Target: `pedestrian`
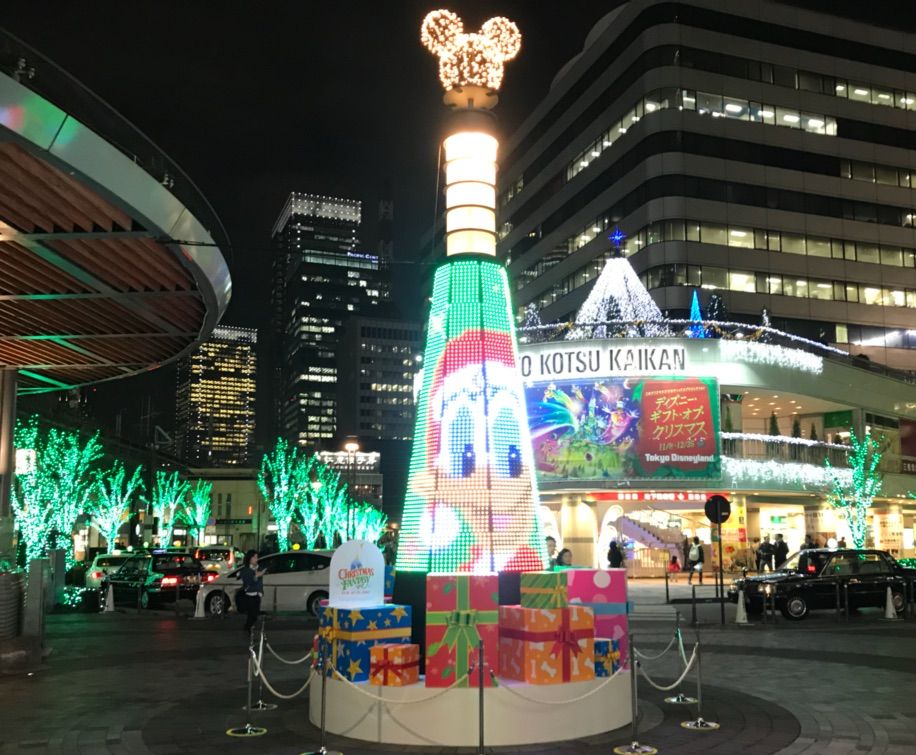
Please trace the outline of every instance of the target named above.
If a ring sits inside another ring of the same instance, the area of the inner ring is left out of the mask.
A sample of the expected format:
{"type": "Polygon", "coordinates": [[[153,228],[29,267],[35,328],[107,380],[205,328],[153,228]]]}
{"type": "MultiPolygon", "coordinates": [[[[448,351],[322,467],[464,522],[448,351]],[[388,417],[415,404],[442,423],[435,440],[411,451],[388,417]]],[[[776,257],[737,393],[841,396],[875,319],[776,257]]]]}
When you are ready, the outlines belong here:
{"type": "Polygon", "coordinates": [[[564,548],[559,553],[557,557],[557,565],[561,567],[572,567],[572,553],[570,549],[564,548]]]}
{"type": "Polygon", "coordinates": [[[773,569],[773,564],[774,550],[773,546],[770,542],[769,535],[765,535],[763,541],[760,545],[757,551],[757,555],[758,573],[763,573],[764,569],[768,566],[771,572],[773,569]]]}
{"type": "Polygon", "coordinates": [[[842,536],[838,542],[837,544],[837,548],[841,549],[845,549],[848,547],[845,538],[845,536],[842,536]]]}
{"type": "Polygon", "coordinates": [[[688,584],[692,584],[694,572],[698,574],[699,584],[703,585],[703,575],[704,549],[698,536],[694,536],[693,541],[688,554],[688,565],[689,569],[688,580],[688,584]]]}
{"type": "Polygon", "coordinates": [[[246,613],[247,619],[244,627],[245,631],[250,633],[254,626],[260,613],[261,598],[263,597],[263,576],[266,571],[257,569],[258,559],[258,552],[253,549],[246,552],[239,576],[242,581],[242,585],[237,596],[237,604],[241,602],[240,610],[246,613]]]}
{"type": "MultiPolygon", "coordinates": [[[[802,547],[803,550],[813,549],[817,548],[817,545],[810,534],[806,534],[804,543],[802,547]]],[[[779,535],[776,536],[779,538],[779,535]]]]}
{"type": "Polygon", "coordinates": [[[789,551],[788,546],[781,533],[776,535],[776,542],[774,546],[774,554],[777,567],[778,568],[787,561],[789,551]]]}
{"type": "Polygon", "coordinates": [[[678,576],[681,570],[681,566],[677,555],[672,555],[668,565],[669,580],[675,583],[678,581],[678,576]]]}
{"type": "Polygon", "coordinates": [[[557,543],[555,538],[551,536],[547,536],[545,539],[547,553],[550,560],[549,564],[552,569],[557,563],[557,543]]]}
{"type": "Polygon", "coordinates": [[[616,540],[615,540],[610,543],[609,550],[607,556],[610,568],[622,568],[625,558],[623,551],[620,548],[616,540]]]}

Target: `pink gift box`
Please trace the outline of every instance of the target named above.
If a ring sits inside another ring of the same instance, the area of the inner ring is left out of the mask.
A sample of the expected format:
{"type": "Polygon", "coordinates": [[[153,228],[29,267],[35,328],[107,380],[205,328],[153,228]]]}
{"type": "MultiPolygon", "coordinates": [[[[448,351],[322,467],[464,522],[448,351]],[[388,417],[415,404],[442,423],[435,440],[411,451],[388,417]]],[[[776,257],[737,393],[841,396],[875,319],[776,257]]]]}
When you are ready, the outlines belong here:
{"type": "Polygon", "coordinates": [[[566,571],[568,597],[570,605],[579,604],[592,608],[595,618],[595,636],[617,640],[621,654],[620,663],[622,668],[628,668],[628,606],[626,569],[572,569],[566,571]]]}

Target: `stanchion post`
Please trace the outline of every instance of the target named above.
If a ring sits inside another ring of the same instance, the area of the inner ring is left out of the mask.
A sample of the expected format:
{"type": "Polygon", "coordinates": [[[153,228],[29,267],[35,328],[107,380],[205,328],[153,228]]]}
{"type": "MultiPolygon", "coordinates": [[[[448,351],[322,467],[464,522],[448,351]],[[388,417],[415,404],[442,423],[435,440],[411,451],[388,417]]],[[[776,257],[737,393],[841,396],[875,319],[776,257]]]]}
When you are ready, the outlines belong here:
{"type": "Polygon", "coordinates": [[[142,585],[138,584],[137,588],[136,611],[139,614],[141,611],[141,603],[142,585]]]}
{"type": "Polygon", "coordinates": [[[692,598],[692,623],[695,627],[697,624],[696,596],[696,586],[691,586],[692,598]]]}
{"type": "MultiPolygon", "coordinates": [[[[682,637],[680,627],[680,612],[676,610],[675,637],[677,644],[677,656],[679,660],[678,667],[683,661],[685,663],[684,667],[686,670],[686,660],[682,658],[681,650],[682,646],[682,637]]],[[[692,704],[697,701],[681,692],[677,692],[675,695],[665,698],[665,702],[671,704],[692,704]]]]}
{"type": "Polygon", "coordinates": [[[175,611],[176,617],[179,613],[179,607],[178,603],[180,598],[180,588],[181,576],[176,577],[175,594],[175,611]]]}
{"type": "Polygon", "coordinates": [[[838,622],[841,620],[841,612],[840,589],[840,581],[837,577],[835,580],[835,617],[838,622]]]}
{"type": "Polygon", "coordinates": [[[485,650],[484,641],[481,637],[479,644],[477,667],[479,690],[479,742],[478,755],[484,755],[485,751],[485,722],[484,685],[485,661],[484,652],[485,650]]]}
{"type": "Polygon", "coordinates": [[[669,573],[667,568],[665,568],[664,573],[665,582],[665,586],[666,604],[670,604],[669,583],[669,573]]]}
{"type": "Polygon", "coordinates": [[[715,730],[720,728],[718,723],[705,720],[702,715],[702,657],[701,644],[699,632],[699,627],[695,629],[696,643],[696,673],[697,695],[697,719],[690,721],[682,722],[681,726],[686,729],[703,731],[706,730],[715,730]]]}
{"type": "Polygon", "coordinates": [[[631,633],[628,638],[629,652],[629,660],[631,680],[631,711],[632,719],[631,738],[631,744],[616,747],[613,752],[617,755],[653,755],[658,752],[655,748],[645,745],[641,745],[638,740],[638,700],[637,677],[638,670],[635,649],[634,637],[631,633]]]}
{"type": "Polygon", "coordinates": [[[249,631],[249,637],[247,671],[247,704],[245,708],[246,714],[246,721],[245,726],[228,729],[225,734],[234,737],[252,737],[266,734],[267,728],[252,725],[252,684],[254,657],[254,627],[249,631]]]}
{"type": "MultiPolygon", "coordinates": [[[[263,669],[260,667],[258,675],[258,700],[254,707],[257,711],[277,710],[277,704],[271,703],[265,703],[263,700],[263,669]]],[[[266,643],[266,617],[262,616],[260,618],[260,628],[259,651],[258,653],[259,663],[263,663],[263,659],[264,655],[263,650],[266,643]]]]}
{"type": "Polygon", "coordinates": [[[846,621],[848,621],[850,616],[849,595],[849,587],[848,580],[843,581],[844,601],[844,616],[846,621]]]}

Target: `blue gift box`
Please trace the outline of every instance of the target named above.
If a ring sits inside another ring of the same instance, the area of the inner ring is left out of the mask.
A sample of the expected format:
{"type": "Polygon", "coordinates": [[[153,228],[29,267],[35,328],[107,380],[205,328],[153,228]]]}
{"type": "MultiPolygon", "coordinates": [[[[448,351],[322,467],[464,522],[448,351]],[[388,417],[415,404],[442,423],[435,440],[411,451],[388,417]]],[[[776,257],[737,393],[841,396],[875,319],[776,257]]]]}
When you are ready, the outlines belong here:
{"type": "Polygon", "coordinates": [[[394,565],[385,565],[384,574],[384,599],[386,603],[391,601],[393,596],[396,571],[394,565]]]}
{"type": "Polygon", "coordinates": [[[336,608],[328,606],[321,607],[319,618],[319,656],[330,658],[332,667],[343,676],[353,682],[368,681],[370,669],[370,646],[387,643],[411,643],[411,607],[406,605],[386,604],[380,606],[357,608],[336,608]]]}
{"type": "Polygon", "coordinates": [[[605,638],[595,638],[594,643],[594,668],[596,677],[607,677],[618,670],[620,657],[619,641],[605,638]]]}

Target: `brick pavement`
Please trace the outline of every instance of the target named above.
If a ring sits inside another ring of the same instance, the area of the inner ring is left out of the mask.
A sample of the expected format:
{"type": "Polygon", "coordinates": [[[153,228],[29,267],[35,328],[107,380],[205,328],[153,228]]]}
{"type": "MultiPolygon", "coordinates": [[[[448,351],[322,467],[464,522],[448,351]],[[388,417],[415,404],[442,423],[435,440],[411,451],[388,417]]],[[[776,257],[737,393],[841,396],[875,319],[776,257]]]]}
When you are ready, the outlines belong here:
{"type": "MultiPolygon", "coordinates": [[[[158,755],[213,751],[236,753],[296,753],[316,747],[318,734],[307,720],[305,700],[282,703],[279,709],[259,716],[270,732],[259,739],[238,740],[227,737],[224,729],[244,723],[246,640],[237,619],[194,621],[165,612],[143,614],[67,615],[50,617],[48,625],[51,654],[42,670],[30,676],[0,678],[0,754],[7,755],[54,753],[154,753],[158,755]]],[[[718,732],[697,733],[681,729],[680,722],[695,715],[692,708],[664,704],[661,693],[640,684],[641,740],[666,753],[721,753],[832,755],[869,752],[893,755],[916,754],[916,697],[910,693],[916,681],[916,621],[887,623],[872,615],[855,616],[847,625],[825,613],[799,625],[781,622],[775,627],[703,627],[704,716],[723,725],[718,732]]],[[[500,748],[498,752],[607,753],[612,745],[629,742],[629,729],[600,737],[540,747],[500,748]]],[[[301,619],[278,619],[272,626],[272,643],[287,656],[301,655],[315,628],[301,619]]],[[[638,644],[648,653],[661,651],[671,634],[668,623],[638,618],[633,622],[638,644]]],[[[375,746],[331,737],[331,745],[351,755],[385,752],[457,752],[461,750],[375,746]]],[[[296,689],[303,679],[301,667],[270,665],[270,678],[281,691],[296,689]]],[[[653,677],[668,683],[676,674],[673,654],[645,665],[653,677]]],[[[718,608],[706,606],[700,613],[703,621],[716,619],[718,608]]],[[[685,640],[690,643],[693,633],[685,628],[685,640]]]]}

